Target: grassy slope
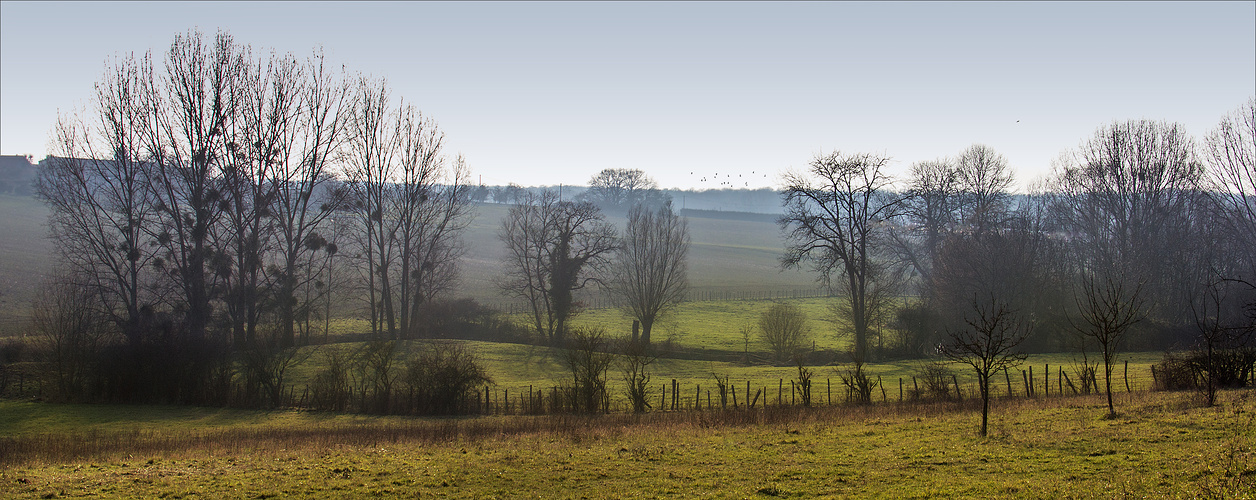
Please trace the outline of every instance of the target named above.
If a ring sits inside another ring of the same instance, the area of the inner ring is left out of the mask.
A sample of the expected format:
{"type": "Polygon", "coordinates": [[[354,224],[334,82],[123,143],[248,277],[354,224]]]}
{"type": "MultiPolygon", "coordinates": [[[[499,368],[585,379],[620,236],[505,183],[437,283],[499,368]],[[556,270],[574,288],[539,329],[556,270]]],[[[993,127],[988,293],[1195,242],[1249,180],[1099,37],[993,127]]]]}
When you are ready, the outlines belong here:
{"type": "MultiPolygon", "coordinates": [[[[848,407],[799,413],[683,414],[635,425],[624,419],[569,420],[556,431],[524,432],[439,442],[412,439],[370,429],[397,425],[395,418],[349,426],[369,439],[297,440],[226,434],[190,445],[132,453],[122,450],[89,459],[27,463],[0,469],[0,497],[17,498],[92,496],[117,497],[230,497],[234,498],[384,496],[599,498],[822,496],[920,498],[944,497],[1109,498],[1124,495],[1159,498],[1210,496],[1251,499],[1256,482],[1253,391],[1229,391],[1218,408],[1199,408],[1189,393],[1141,393],[1119,399],[1123,414],[1115,420],[1103,420],[1103,402],[1095,397],[997,403],[990,438],[976,438],[976,410],[949,405],[848,407]]],[[[280,434],[295,424],[307,429],[345,429],[344,425],[320,421],[318,414],[259,413],[280,434]]],[[[104,418],[97,424],[50,423],[49,432],[115,430],[129,424],[104,418]]],[[[158,441],[162,433],[209,433],[213,425],[183,428],[186,418],[178,417],[155,435],[138,438],[158,441]]],[[[503,425],[524,420],[495,417],[435,425],[503,425]]],[[[50,413],[67,413],[52,405],[0,402],[5,414],[31,405],[50,413]]],[[[91,406],[73,411],[110,412],[114,408],[91,406]]],[[[228,417],[222,424],[232,426],[250,417],[228,417]]],[[[141,414],[173,410],[138,408],[141,414]]]]}
{"type": "Polygon", "coordinates": [[[0,295],[0,336],[15,334],[24,326],[29,314],[29,305],[43,276],[50,268],[52,247],[45,237],[46,210],[40,202],[32,197],[0,195],[0,295]]]}
{"type": "MultiPolygon", "coordinates": [[[[752,220],[733,220],[690,216],[688,220],[692,241],[689,263],[689,273],[692,289],[696,291],[740,291],[744,290],[775,291],[816,288],[813,276],[797,271],[781,271],[777,263],[784,245],[777,225],[759,218],[752,220]]],[[[493,278],[501,274],[501,261],[504,250],[496,235],[507,212],[507,206],[491,204],[476,205],[476,216],[465,235],[467,249],[462,268],[463,279],[460,294],[491,302],[505,299],[493,284],[493,278]]],[[[607,219],[622,230],[626,220],[621,216],[612,216],[607,219]]]]}

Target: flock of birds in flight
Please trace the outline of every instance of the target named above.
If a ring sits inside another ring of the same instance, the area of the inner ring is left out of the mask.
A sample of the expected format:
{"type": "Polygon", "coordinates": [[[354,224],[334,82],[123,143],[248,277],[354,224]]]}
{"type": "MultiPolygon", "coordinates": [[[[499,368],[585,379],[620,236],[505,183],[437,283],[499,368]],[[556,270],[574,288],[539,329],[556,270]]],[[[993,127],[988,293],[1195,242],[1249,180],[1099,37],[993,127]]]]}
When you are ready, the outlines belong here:
{"type": "MultiPolygon", "coordinates": [[[[733,187],[736,182],[743,182],[744,187],[749,187],[749,182],[741,180],[744,179],[743,174],[736,174],[735,179],[733,174],[725,174],[723,177],[728,180],[721,180],[721,175],[717,172],[710,177],[703,175],[699,181],[699,182],[704,183],[710,181],[712,182],[719,181],[717,185],[722,186],[733,187]]],[[[690,175],[693,176],[697,174],[691,170],[690,175]]],[[[749,175],[755,175],[756,171],[751,171],[749,175]]],[[[763,178],[767,178],[768,174],[762,174],[763,178]]]]}

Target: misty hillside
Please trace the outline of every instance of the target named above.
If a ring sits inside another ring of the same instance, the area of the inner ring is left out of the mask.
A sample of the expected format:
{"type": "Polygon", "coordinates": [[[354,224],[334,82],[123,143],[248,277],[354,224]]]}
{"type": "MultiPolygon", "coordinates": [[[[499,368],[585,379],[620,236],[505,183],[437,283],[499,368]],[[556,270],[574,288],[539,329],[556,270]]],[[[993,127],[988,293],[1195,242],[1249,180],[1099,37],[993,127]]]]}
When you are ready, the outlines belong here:
{"type": "MultiPolygon", "coordinates": [[[[811,274],[780,270],[778,262],[783,246],[774,215],[739,211],[699,210],[690,208],[681,212],[688,220],[693,243],[688,264],[692,293],[728,293],[750,290],[773,293],[815,289],[816,285],[811,274]]],[[[12,335],[25,328],[31,301],[35,298],[38,285],[54,263],[52,244],[46,238],[46,208],[33,196],[0,195],[0,252],[0,335],[12,335]]],[[[464,236],[467,252],[462,261],[462,281],[455,295],[475,298],[487,304],[505,306],[515,301],[500,294],[492,279],[501,274],[504,248],[496,236],[509,205],[481,203],[474,206],[475,217],[464,236]]],[[[739,199],[763,203],[766,195],[760,191],[673,192],[678,206],[683,202],[709,207],[740,207],[739,199]]],[[[622,229],[626,219],[622,214],[608,216],[609,220],[622,229]]],[[[602,305],[595,294],[586,294],[585,300],[594,306],[602,305]]],[[[356,304],[345,304],[348,309],[358,309],[356,304]]]]}

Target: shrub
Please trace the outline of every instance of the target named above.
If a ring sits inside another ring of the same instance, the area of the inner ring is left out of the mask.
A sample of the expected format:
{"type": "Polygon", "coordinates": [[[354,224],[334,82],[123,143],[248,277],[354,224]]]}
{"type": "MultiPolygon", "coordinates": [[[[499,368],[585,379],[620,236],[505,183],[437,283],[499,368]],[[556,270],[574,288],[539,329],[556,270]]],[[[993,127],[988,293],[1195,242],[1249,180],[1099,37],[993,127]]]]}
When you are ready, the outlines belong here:
{"type": "Polygon", "coordinates": [[[471,410],[470,401],[476,396],[479,387],[492,382],[483,367],[472,353],[462,343],[448,342],[433,342],[425,345],[415,357],[410,360],[402,379],[407,389],[406,407],[409,413],[431,415],[449,415],[466,413],[471,410]]]}

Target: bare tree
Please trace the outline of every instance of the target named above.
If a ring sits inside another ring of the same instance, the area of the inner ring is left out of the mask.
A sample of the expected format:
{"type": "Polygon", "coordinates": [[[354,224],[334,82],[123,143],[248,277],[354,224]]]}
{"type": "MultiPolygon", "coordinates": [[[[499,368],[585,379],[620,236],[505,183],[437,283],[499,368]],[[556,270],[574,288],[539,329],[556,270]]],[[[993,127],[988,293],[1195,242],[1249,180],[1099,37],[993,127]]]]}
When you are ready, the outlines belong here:
{"type": "Polygon", "coordinates": [[[176,36],[166,57],[166,72],[161,82],[148,90],[155,125],[145,139],[151,167],[145,170],[145,180],[152,191],[160,223],[155,228],[155,236],[163,251],[164,260],[179,290],[179,302],[175,307],[183,311],[183,327],[192,338],[205,338],[212,311],[214,276],[209,267],[214,251],[211,230],[221,216],[223,191],[221,171],[230,139],[229,128],[239,112],[238,104],[242,102],[242,78],[245,74],[246,49],[236,45],[231,36],[221,31],[209,45],[198,31],[176,36]]]}
{"type": "MultiPolygon", "coordinates": [[[[1217,127],[1206,136],[1209,165],[1207,180],[1208,191],[1222,214],[1221,218],[1231,239],[1235,240],[1235,248],[1256,248],[1256,98],[1250,100],[1233,113],[1223,117],[1217,127]]],[[[1256,261],[1250,252],[1240,252],[1230,256],[1233,264],[1247,268],[1235,270],[1247,273],[1256,273],[1256,261]]]]}
{"type": "Polygon", "coordinates": [[[834,153],[818,156],[810,162],[808,174],[790,173],[785,180],[784,203],[786,212],[779,222],[788,235],[786,254],[781,260],[784,267],[797,267],[809,262],[821,283],[838,288],[849,302],[855,341],[853,352],[855,363],[860,364],[867,359],[867,338],[872,306],[869,302],[878,256],[875,242],[886,221],[898,214],[902,199],[885,191],[890,181],[883,169],[890,159],[867,154],[844,154],[834,153]]]}
{"type": "Polygon", "coordinates": [[[1123,281],[1110,275],[1101,277],[1088,273],[1081,278],[1081,289],[1077,296],[1077,313],[1080,318],[1073,322],[1073,327],[1078,333],[1095,341],[1099,348],[1104,365],[1105,377],[1105,387],[1110,417],[1116,416],[1112,400],[1111,381],[1116,352],[1131,327],[1140,321],[1143,315],[1144,301],[1141,282],[1129,290],[1123,281]]]}
{"type": "Polygon", "coordinates": [[[462,252],[458,237],[469,222],[469,172],[461,157],[450,166],[443,154],[444,135],[433,120],[426,118],[413,107],[403,103],[395,108],[389,104],[389,93],[385,84],[363,80],[355,107],[349,184],[362,230],[358,237],[366,263],[373,329],[394,338],[414,335],[419,329],[419,315],[423,304],[451,287],[457,276],[456,263],[462,252]]]}
{"type": "Polygon", "coordinates": [[[108,330],[104,325],[105,320],[93,306],[96,302],[94,290],[80,285],[65,277],[49,278],[32,306],[32,327],[51,363],[56,389],[61,397],[73,400],[85,394],[90,384],[94,362],[97,358],[99,350],[105,343],[108,330]]]}
{"type": "Polygon", "coordinates": [[[987,436],[990,392],[990,378],[999,372],[1019,365],[1027,357],[1017,349],[1029,334],[1029,327],[1017,319],[1015,314],[1006,304],[991,297],[989,303],[973,300],[971,313],[965,316],[966,329],[948,330],[949,342],[943,347],[943,354],[948,358],[972,367],[977,376],[982,400],[982,420],[980,436],[987,436]]]}
{"type": "Polygon", "coordinates": [[[986,145],[976,144],[963,151],[957,159],[955,168],[957,187],[960,199],[960,215],[961,223],[971,229],[973,234],[981,235],[1000,226],[1005,219],[1009,210],[1010,196],[1008,191],[1013,181],[1012,173],[1005,157],[986,145]]]}
{"type": "Polygon", "coordinates": [[[943,242],[956,223],[956,213],[960,200],[957,185],[958,174],[952,163],[943,159],[916,163],[911,167],[911,185],[902,207],[904,224],[891,226],[891,236],[901,260],[906,261],[919,276],[923,291],[922,296],[930,297],[929,291],[943,242]]]}
{"type": "Polygon", "coordinates": [[[1190,276],[1175,268],[1188,261],[1190,247],[1180,244],[1191,241],[1196,225],[1191,222],[1199,197],[1196,190],[1203,171],[1191,139],[1180,125],[1142,120],[1115,123],[1100,129],[1074,153],[1057,166],[1058,213],[1063,217],[1064,229],[1070,232],[1079,257],[1078,267],[1096,272],[1120,275],[1144,284],[1150,313],[1168,322],[1185,321],[1187,299],[1181,295],[1190,289],[1190,276]]]}
{"type": "Polygon", "coordinates": [[[779,364],[798,357],[808,341],[811,332],[805,315],[800,308],[790,303],[783,302],[774,304],[759,316],[759,334],[762,341],[770,349],[779,364]]]}
{"type": "Polygon", "coordinates": [[[651,347],[634,339],[630,339],[622,345],[620,361],[623,381],[626,385],[626,393],[634,413],[643,413],[652,407],[649,401],[650,391],[649,386],[651,378],[649,367],[658,359],[651,347]]]}
{"type": "Polygon", "coordinates": [[[597,280],[597,273],[606,263],[610,254],[618,247],[614,227],[606,223],[600,210],[593,203],[560,201],[556,193],[547,191],[539,195],[525,195],[521,204],[510,209],[499,233],[499,237],[507,247],[505,276],[497,283],[504,293],[526,299],[529,304],[537,333],[555,345],[564,344],[568,327],[566,322],[577,310],[574,293],[597,280]]]}
{"type": "Polygon", "coordinates": [[[574,412],[593,414],[608,409],[608,396],[606,384],[606,374],[614,358],[608,351],[608,344],[604,329],[590,329],[576,328],[571,331],[570,341],[565,351],[565,361],[573,378],[569,396],[574,412]]]}
{"type": "Polygon", "coordinates": [[[155,201],[144,180],[148,152],[146,138],[151,132],[154,111],[146,105],[146,80],[152,77],[151,59],[129,56],[113,65],[96,88],[97,120],[94,124],[64,116],[58,122],[53,143],[55,154],[37,176],[37,195],[50,208],[49,229],[61,259],[92,293],[94,299],[131,343],[139,343],[142,333],[142,311],[161,300],[154,285],[157,258],[147,229],[156,222],[155,201]]]}
{"type": "Polygon", "coordinates": [[[629,212],[626,230],[616,259],[611,266],[611,289],[621,300],[625,311],[641,325],[641,343],[650,344],[652,328],[657,319],[684,299],[688,287],[686,261],[690,242],[687,223],[673,211],[669,203],[654,212],[640,204],[629,212]]]}
{"type": "Polygon", "coordinates": [[[589,180],[589,190],[581,194],[579,199],[591,202],[606,210],[622,210],[629,209],[639,204],[645,203],[651,205],[665,201],[661,192],[659,192],[657,182],[646,175],[644,171],[637,169],[608,169],[603,170],[589,180]]]}
{"type": "MultiPolygon", "coordinates": [[[[331,179],[330,165],[335,160],[347,138],[351,107],[349,86],[345,80],[328,69],[322,52],[315,52],[300,68],[299,81],[288,89],[292,94],[295,106],[291,111],[296,119],[295,130],[283,138],[280,159],[272,165],[275,188],[270,210],[274,219],[274,231],[280,269],[279,306],[280,343],[285,346],[294,346],[298,311],[309,311],[317,297],[307,295],[302,299],[297,289],[309,286],[319,272],[312,265],[316,260],[315,254],[321,250],[328,259],[337,251],[335,244],[328,245],[327,236],[334,230],[322,227],[343,201],[344,191],[328,189],[327,181],[331,179]]],[[[324,286],[323,293],[330,293],[330,286],[324,286]]]]}

